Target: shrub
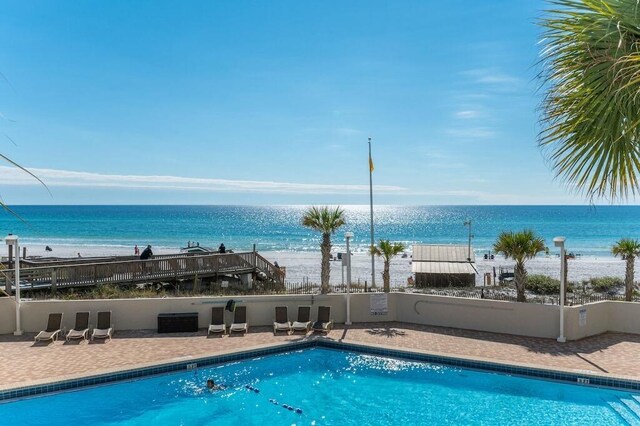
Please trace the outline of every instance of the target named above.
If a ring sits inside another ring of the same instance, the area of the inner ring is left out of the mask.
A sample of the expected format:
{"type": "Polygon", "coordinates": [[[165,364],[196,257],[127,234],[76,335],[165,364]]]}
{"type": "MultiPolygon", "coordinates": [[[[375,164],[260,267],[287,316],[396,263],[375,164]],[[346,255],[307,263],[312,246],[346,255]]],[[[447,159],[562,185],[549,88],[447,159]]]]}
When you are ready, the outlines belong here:
{"type": "Polygon", "coordinates": [[[606,276],[607,277],[591,278],[591,286],[594,291],[599,292],[605,292],[611,290],[616,287],[624,286],[624,281],[620,278],[616,277],[606,276]]]}
{"type": "Polygon", "coordinates": [[[559,294],[560,290],[560,281],[556,279],[543,275],[536,274],[528,275],[526,289],[536,294],[548,295],[555,294],[559,294]]]}

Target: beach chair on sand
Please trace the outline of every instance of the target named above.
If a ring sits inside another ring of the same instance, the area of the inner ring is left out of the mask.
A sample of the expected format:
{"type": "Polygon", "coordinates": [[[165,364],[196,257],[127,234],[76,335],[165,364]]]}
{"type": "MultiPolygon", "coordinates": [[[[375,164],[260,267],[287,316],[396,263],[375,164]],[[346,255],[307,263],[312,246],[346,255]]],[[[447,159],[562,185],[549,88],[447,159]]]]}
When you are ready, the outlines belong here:
{"type": "Polygon", "coordinates": [[[286,306],[282,306],[278,307],[275,307],[275,320],[273,324],[273,329],[274,335],[279,331],[284,331],[288,333],[292,331],[292,326],[288,319],[288,311],[286,306]]]}
{"type": "Polygon", "coordinates": [[[246,306],[237,306],[234,311],[234,317],[233,322],[229,328],[229,332],[241,332],[246,333],[248,330],[246,315],[246,306]]]}
{"type": "Polygon", "coordinates": [[[330,318],[331,307],[327,306],[318,306],[318,314],[317,321],[314,323],[312,328],[314,332],[321,332],[328,333],[332,328],[333,322],[330,318]]]}
{"type": "Polygon", "coordinates": [[[89,322],[90,312],[77,312],[76,314],[74,327],[67,333],[66,338],[67,342],[71,339],[80,339],[87,340],[88,336],[89,328],[89,322]]]}
{"type": "Polygon", "coordinates": [[[102,312],[98,312],[97,317],[97,325],[92,334],[91,339],[100,338],[107,339],[111,340],[113,332],[113,326],[111,322],[111,311],[104,311],[102,312]]]}
{"type": "Polygon", "coordinates": [[[61,313],[50,313],[48,319],[47,327],[45,331],[40,331],[35,337],[36,342],[40,341],[55,340],[58,336],[61,331],[61,326],[63,314],[61,313]]]}
{"type": "Polygon", "coordinates": [[[211,322],[208,329],[208,334],[213,333],[219,333],[226,334],[226,328],[224,320],[224,309],[226,308],[222,307],[212,307],[211,322]]]}
{"type": "Polygon", "coordinates": [[[301,331],[308,332],[311,326],[310,316],[311,308],[310,306],[298,306],[298,316],[297,320],[293,322],[292,327],[292,331],[301,331]]]}

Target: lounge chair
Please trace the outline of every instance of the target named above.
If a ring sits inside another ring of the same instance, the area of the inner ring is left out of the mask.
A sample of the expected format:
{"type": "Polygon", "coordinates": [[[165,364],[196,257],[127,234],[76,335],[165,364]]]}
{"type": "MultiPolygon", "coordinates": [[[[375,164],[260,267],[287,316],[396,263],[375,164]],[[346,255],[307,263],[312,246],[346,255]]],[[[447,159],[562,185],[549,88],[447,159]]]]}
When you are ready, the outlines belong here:
{"type": "Polygon", "coordinates": [[[330,317],[331,307],[327,306],[318,306],[318,315],[317,320],[312,327],[314,332],[321,332],[328,333],[332,328],[333,323],[330,317]]]}
{"type": "Polygon", "coordinates": [[[76,315],[74,328],[70,330],[66,336],[66,340],[68,341],[71,339],[80,339],[87,340],[88,336],[89,328],[89,322],[90,312],[77,312],[76,315]]]}
{"type": "Polygon", "coordinates": [[[297,321],[294,321],[292,325],[292,331],[303,331],[308,332],[311,326],[310,316],[311,308],[310,306],[298,306],[298,316],[297,321]]]}
{"type": "Polygon", "coordinates": [[[286,306],[281,306],[279,307],[275,307],[275,320],[273,324],[273,329],[274,335],[279,331],[286,331],[287,333],[291,332],[292,328],[291,324],[288,320],[288,311],[286,306]]]}
{"type": "Polygon", "coordinates": [[[113,332],[113,326],[111,323],[111,311],[104,311],[102,312],[98,312],[97,317],[97,325],[92,334],[91,339],[100,338],[107,339],[111,340],[113,332]]]}
{"type": "Polygon", "coordinates": [[[226,334],[226,328],[224,320],[224,309],[226,308],[222,307],[212,307],[211,322],[208,329],[208,334],[213,333],[219,333],[226,334]]]}
{"type": "Polygon", "coordinates": [[[246,317],[246,306],[237,306],[234,311],[234,317],[233,322],[229,328],[229,332],[240,332],[247,333],[248,329],[246,317]]]}
{"type": "Polygon", "coordinates": [[[61,313],[50,313],[48,319],[47,327],[45,331],[40,331],[35,337],[36,342],[40,341],[55,340],[58,336],[61,331],[61,326],[63,314],[61,313]]]}

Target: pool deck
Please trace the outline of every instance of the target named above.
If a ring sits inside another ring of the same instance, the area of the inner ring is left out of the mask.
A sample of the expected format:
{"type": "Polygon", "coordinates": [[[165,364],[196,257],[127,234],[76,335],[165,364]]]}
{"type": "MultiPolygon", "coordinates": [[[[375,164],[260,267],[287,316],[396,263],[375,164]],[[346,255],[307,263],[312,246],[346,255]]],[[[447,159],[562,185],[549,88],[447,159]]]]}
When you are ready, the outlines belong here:
{"type": "MultiPolygon", "coordinates": [[[[0,335],[0,390],[41,384],[179,361],[223,354],[315,338],[316,336],[299,334],[274,336],[270,327],[252,327],[247,335],[218,336],[206,337],[206,330],[198,333],[158,334],[153,331],[117,331],[110,342],[65,342],[61,340],[49,344],[33,342],[34,333],[22,336],[0,335]]],[[[585,372],[617,378],[640,380],[640,364],[636,361],[640,350],[640,335],[617,333],[609,333],[563,344],[551,339],[534,338],[466,330],[399,323],[368,323],[349,326],[336,325],[327,337],[340,342],[388,347],[461,358],[573,372],[585,372]]]]}

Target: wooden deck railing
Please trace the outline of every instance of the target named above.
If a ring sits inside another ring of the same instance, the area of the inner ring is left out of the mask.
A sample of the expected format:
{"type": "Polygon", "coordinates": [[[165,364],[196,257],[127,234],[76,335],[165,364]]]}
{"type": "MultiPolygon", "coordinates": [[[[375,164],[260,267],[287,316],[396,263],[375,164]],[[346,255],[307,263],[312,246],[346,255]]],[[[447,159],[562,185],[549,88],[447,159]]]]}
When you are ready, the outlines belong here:
{"type": "MultiPolygon", "coordinates": [[[[21,289],[28,289],[51,288],[54,292],[57,288],[87,286],[102,284],[117,284],[169,280],[173,280],[229,274],[257,273],[262,272],[270,279],[282,282],[283,278],[276,268],[267,260],[256,252],[235,253],[196,255],[158,256],[148,260],[132,260],[60,265],[22,268],[20,273],[21,289]]],[[[8,282],[13,283],[15,270],[9,269],[2,272],[8,282]]]]}

